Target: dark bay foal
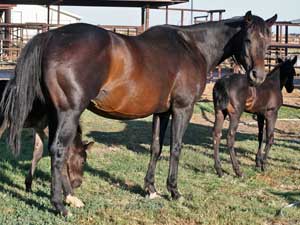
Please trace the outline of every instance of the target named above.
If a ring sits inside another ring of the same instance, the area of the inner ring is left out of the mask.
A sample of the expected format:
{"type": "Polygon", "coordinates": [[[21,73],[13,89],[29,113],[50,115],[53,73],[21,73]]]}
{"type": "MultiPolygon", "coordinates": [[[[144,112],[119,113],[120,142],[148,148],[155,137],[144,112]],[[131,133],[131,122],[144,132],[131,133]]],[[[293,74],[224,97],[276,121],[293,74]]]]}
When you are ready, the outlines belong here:
{"type": "MultiPolygon", "coordinates": [[[[76,135],[72,144],[67,151],[67,156],[63,168],[63,191],[66,198],[66,202],[76,207],[80,207],[84,205],[79,199],[74,196],[73,189],[77,188],[81,185],[83,177],[83,173],[84,165],[86,161],[86,151],[91,148],[94,142],[87,143],[82,141],[82,132],[79,124],[76,135]]],[[[48,121],[45,107],[40,101],[36,101],[33,106],[33,109],[28,116],[24,124],[24,128],[34,128],[34,143],[33,156],[30,168],[26,177],[25,181],[26,191],[29,192],[31,191],[32,183],[35,171],[38,163],[41,159],[43,155],[44,144],[43,143],[45,138],[48,137],[47,125],[48,121]]],[[[8,126],[4,122],[2,114],[0,116],[0,138],[7,127],[8,126]]],[[[0,96],[2,96],[5,88],[9,80],[0,80],[0,96]]]]}
{"type": "Polygon", "coordinates": [[[274,140],[274,130],[278,112],[279,109],[283,103],[283,99],[281,90],[284,86],[289,94],[294,90],[293,80],[295,73],[294,65],[297,61],[297,57],[295,57],[291,60],[289,59],[283,62],[281,59],[278,59],[279,64],[268,74],[265,81],[260,86],[256,87],[250,86],[247,77],[241,74],[235,74],[224,77],[217,81],[213,89],[213,97],[215,113],[215,120],[213,132],[213,139],[215,167],[217,174],[221,177],[223,173],[221,166],[219,155],[219,147],[224,119],[229,115],[230,123],[227,138],[227,143],[234,171],[238,177],[243,175],[239,168],[239,167],[234,148],[235,137],[241,115],[244,111],[258,115],[257,117],[259,131],[258,135],[259,145],[256,157],[256,166],[261,168],[262,172],[265,168],[265,167],[269,151],[274,140]],[[266,145],[264,149],[264,157],[262,154],[262,148],[264,121],[266,121],[266,145]]]}

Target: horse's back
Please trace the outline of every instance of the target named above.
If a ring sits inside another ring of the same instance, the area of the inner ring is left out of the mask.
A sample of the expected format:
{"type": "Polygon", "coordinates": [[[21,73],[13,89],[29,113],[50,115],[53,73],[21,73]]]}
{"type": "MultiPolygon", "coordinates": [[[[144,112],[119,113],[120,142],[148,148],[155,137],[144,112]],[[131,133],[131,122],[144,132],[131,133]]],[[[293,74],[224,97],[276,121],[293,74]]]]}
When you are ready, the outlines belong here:
{"type": "Polygon", "coordinates": [[[66,109],[80,104],[84,106],[88,104],[95,112],[108,117],[125,118],[133,118],[144,117],[156,113],[167,111],[171,104],[171,99],[176,95],[199,96],[205,85],[205,80],[200,82],[201,74],[205,74],[205,67],[202,63],[199,68],[199,63],[183,43],[182,39],[178,34],[178,30],[172,27],[164,26],[154,28],[137,37],[130,37],[117,34],[88,24],[73,24],[51,31],[52,38],[47,47],[44,70],[46,86],[51,89],[50,94],[55,106],[66,109]],[[82,102],[76,102],[80,98],[82,102]]]}

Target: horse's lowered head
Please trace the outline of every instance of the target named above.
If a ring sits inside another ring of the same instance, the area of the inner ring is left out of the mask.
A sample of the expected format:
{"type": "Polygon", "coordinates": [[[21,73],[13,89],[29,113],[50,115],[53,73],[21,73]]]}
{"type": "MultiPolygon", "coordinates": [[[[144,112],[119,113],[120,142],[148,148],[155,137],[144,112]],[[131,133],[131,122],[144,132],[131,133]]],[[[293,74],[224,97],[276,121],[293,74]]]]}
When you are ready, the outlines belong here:
{"type": "Polygon", "coordinates": [[[82,183],[84,171],[84,166],[86,163],[87,155],[87,151],[93,146],[94,142],[84,142],[79,138],[76,137],[75,140],[74,144],[70,147],[68,149],[68,155],[66,163],[67,163],[67,171],[69,180],[72,188],[78,188],[82,183]]]}

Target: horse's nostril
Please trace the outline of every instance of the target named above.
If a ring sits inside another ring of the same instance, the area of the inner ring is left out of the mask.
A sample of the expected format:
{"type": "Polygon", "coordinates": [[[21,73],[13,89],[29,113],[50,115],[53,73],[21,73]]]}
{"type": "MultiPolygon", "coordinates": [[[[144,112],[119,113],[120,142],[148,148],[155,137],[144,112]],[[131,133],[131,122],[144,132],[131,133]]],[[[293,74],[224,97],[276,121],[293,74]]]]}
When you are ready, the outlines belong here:
{"type": "Polygon", "coordinates": [[[76,179],[72,181],[71,184],[72,188],[78,188],[82,183],[83,182],[79,179],[76,179]]]}
{"type": "Polygon", "coordinates": [[[252,75],[255,80],[257,77],[257,73],[254,69],[252,72],[252,75]]]}

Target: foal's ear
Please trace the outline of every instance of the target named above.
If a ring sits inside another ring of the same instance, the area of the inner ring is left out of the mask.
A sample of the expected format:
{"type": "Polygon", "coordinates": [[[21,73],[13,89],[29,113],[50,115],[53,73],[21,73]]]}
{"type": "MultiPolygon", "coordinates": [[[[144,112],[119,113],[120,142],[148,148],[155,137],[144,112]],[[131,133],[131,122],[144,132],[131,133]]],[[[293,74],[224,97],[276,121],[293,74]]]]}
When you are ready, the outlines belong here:
{"type": "Polygon", "coordinates": [[[277,58],[277,62],[278,64],[283,62],[284,61],[280,58],[277,58]]]}
{"type": "Polygon", "coordinates": [[[246,24],[251,24],[252,22],[252,15],[251,11],[249,11],[245,14],[244,18],[244,22],[245,20],[246,24]]]}
{"type": "Polygon", "coordinates": [[[297,61],[297,56],[293,56],[295,57],[291,60],[292,65],[296,65],[295,64],[297,61]]]}
{"type": "Polygon", "coordinates": [[[276,22],[277,18],[277,14],[274,15],[274,16],[270,18],[265,21],[267,26],[270,27],[276,22]]]}

